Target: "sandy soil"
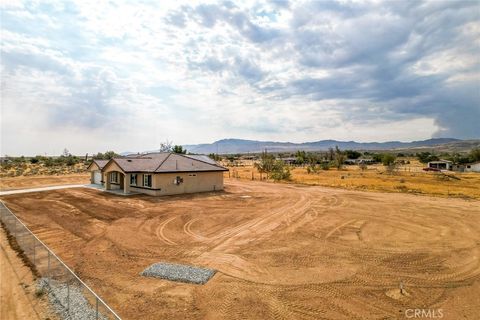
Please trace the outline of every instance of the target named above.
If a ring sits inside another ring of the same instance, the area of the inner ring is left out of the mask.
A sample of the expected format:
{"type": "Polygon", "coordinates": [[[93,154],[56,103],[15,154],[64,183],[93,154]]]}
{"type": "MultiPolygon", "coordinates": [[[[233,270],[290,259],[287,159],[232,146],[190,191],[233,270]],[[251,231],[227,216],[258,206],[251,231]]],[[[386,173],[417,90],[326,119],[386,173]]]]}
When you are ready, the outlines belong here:
{"type": "Polygon", "coordinates": [[[10,178],[2,177],[0,180],[0,190],[4,191],[9,190],[40,187],[47,186],[61,185],[76,184],[86,184],[90,183],[90,173],[84,173],[80,174],[74,174],[55,176],[30,176],[8,177],[10,178]]]}
{"type": "MultiPolygon", "coordinates": [[[[327,170],[321,170],[316,173],[307,174],[307,167],[291,167],[291,183],[331,187],[353,190],[365,191],[405,193],[420,195],[427,195],[452,198],[454,197],[480,200],[480,174],[471,172],[460,173],[451,171],[445,173],[431,172],[426,172],[421,169],[425,166],[419,163],[415,164],[412,159],[412,165],[398,167],[394,174],[388,174],[382,164],[369,165],[367,170],[362,171],[357,165],[346,165],[341,171],[334,168],[327,170]]],[[[257,169],[252,166],[244,166],[240,167],[230,167],[230,172],[225,172],[225,177],[235,177],[248,180],[261,180],[257,169]]],[[[261,178],[266,178],[264,173],[261,178]]]]}
{"type": "Polygon", "coordinates": [[[437,198],[404,194],[361,192],[319,187],[232,180],[226,180],[226,192],[157,198],[145,196],[122,197],[87,189],[69,189],[25,195],[4,196],[5,203],[125,319],[404,319],[406,309],[424,308],[434,310],[442,309],[443,319],[477,319],[480,309],[480,202],[475,200],[437,198]],[[138,273],[151,264],[160,261],[176,262],[211,267],[220,271],[205,285],[191,285],[141,277],[138,273]],[[401,294],[399,288],[400,281],[404,284],[405,293],[401,294]]]}
{"type": "Polygon", "coordinates": [[[35,297],[35,282],[30,269],[23,265],[21,259],[17,257],[15,252],[11,248],[7,240],[4,230],[0,226],[0,319],[7,319],[11,320],[22,319],[57,319],[49,310],[48,303],[45,297],[39,298],[35,297]]]}

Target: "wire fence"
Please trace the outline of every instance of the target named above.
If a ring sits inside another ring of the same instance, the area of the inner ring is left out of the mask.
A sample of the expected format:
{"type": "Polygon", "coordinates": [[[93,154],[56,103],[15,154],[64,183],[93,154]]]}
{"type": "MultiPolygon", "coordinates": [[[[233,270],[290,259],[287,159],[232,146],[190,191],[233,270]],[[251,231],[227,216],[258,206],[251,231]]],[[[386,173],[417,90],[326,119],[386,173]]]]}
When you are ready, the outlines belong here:
{"type": "Polygon", "coordinates": [[[15,239],[19,247],[24,253],[26,257],[41,278],[38,284],[39,292],[45,291],[55,310],[63,319],[122,319],[96,294],[58,257],[40,240],[6,207],[4,203],[0,201],[0,220],[9,232],[15,239]]]}

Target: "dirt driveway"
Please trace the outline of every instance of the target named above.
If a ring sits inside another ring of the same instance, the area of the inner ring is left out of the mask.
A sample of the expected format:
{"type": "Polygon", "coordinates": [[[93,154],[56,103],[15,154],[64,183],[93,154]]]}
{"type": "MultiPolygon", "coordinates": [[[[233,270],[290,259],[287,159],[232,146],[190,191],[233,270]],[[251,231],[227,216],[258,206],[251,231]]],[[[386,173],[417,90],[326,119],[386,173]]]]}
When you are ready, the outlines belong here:
{"type": "Polygon", "coordinates": [[[4,201],[44,241],[55,251],[125,319],[386,319],[404,318],[405,310],[415,308],[442,309],[445,319],[476,319],[480,311],[480,202],[457,199],[444,199],[401,194],[368,193],[325,188],[243,181],[227,180],[225,192],[157,198],[145,196],[122,197],[87,189],[70,189],[24,195],[3,196],[4,201]],[[139,274],[146,266],[159,261],[186,263],[211,267],[220,271],[205,285],[193,285],[143,278],[139,274]],[[405,294],[400,294],[399,283],[404,283],[405,294]]]}

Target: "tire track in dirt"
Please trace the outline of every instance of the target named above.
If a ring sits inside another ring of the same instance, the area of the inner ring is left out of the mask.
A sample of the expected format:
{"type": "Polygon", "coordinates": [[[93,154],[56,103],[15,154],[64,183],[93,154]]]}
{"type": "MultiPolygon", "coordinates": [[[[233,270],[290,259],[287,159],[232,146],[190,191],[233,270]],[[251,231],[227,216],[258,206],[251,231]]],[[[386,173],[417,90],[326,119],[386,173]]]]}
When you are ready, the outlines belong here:
{"type": "Polygon", "coordinates": [[[348,221],[344,223],[343,223],[338,226],[334,228],[326,235],[325,239],[327,239],[337,231],[338,231],[342,228],[350,224],[355,222],[356,220],[357,219],[353,219],[348,221]]]}
{"type": "Polygon", "coordinates": [[[184,224],[183,229],[184,233],[198,241],[205,242],[203,241],[209,240],[209,238],[199,235],[195,233],[191,230],[193,222],[194,223],[200,220],[199,218],[195,218],[188,221],[188,222],[184,224]]]}
{"type": "Polygon", "coordinates": [[[176,216],[173,217],[166,220],[157,227],[155,231],[156,236],[165,243],[169,245],[176,245],[178,244],[168,238],[164,233],[164,230],[165,228],[168,224],[170,222],[177,218],[176,216]]]}

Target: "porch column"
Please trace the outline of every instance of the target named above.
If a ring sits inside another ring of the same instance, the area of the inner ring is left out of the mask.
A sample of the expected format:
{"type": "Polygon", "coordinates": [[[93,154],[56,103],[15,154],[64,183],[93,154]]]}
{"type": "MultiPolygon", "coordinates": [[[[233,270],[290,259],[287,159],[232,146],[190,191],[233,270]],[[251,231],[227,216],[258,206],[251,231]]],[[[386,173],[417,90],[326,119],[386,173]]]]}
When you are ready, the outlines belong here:
{"type": "Polygon", "coordinates": [[[130,192],[130,175],[132,174],[129,174],[125,173],[124,176],[124,193],[127,194],[130,192]]]}
{"type": "Polygon", "coordinates": [[[105,188],[106,190],[110,190],[111,189],[110,178],[110,173],[108,172],[106,173],[105,174],[105,188]]]}

